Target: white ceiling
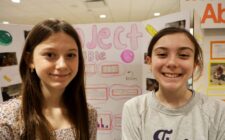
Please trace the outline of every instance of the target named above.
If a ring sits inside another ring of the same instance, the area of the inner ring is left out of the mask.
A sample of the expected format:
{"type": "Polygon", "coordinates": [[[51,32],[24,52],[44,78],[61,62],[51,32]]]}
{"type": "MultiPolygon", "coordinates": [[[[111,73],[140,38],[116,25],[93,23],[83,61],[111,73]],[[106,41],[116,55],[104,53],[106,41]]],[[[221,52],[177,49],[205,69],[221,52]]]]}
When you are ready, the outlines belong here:
{"type": "Polygon", "coordinates": [[[13,24],[29,24],[33,25],[47,18],[56,18],[63,19],[73,24],[97,23],[114,22],[125,22],[140,21],[150,19],[154,17],[154,12],[160,12],[161,16],[180,11],[180,0],[21,0],[21,3],[12,3],[11,0],[0,0],[0,23],[3,21],[8,21],[13,24]],[[104,14],[108,15],[106,19],[100,19],[98,14],[104,14]]]}

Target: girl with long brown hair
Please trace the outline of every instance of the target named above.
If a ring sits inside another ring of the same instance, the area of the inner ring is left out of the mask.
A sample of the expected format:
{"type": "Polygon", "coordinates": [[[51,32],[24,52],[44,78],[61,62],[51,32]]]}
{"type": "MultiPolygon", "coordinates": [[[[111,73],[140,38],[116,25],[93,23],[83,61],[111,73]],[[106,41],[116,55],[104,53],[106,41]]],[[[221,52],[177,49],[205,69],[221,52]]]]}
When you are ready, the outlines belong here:
{"type": "Polygon", "coordinates": [[[81,43],[78,35],[74,28],[67,22],[55,19],[49,19],[40,23],[33,27],[26,40],[19,67],[20,73],[22,80],[22,88],[20,97],[6,102],[0,105],[0,139],[11,139],[32,140],[36,139],[47,140],[73,139],[80,140],[96,140],[97,122],[97,113],[95,109],[86,102],[84,74],[84,62],[81,43]]]}

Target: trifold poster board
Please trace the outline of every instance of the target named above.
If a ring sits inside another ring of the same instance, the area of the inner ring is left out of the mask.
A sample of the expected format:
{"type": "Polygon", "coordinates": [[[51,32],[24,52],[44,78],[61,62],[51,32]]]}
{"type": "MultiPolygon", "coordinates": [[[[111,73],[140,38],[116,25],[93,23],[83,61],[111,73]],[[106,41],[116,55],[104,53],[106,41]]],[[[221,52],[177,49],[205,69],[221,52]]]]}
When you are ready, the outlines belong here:
{"type": "Polygon", "coordinates": [[[0,24],[0,102],[1,102],[17,95],[21,84],[21,81],[18,67],[20,58],[22,54],[22,51],[25,39],[26,31],[30,30],[33,26],[21,25],[8,25],[0,24]]]}
{"type": "MultiPolygon", "coordinates": [[[[189,17],[189,12],[180,12],[177,13],[149,20],[138,22],[118,23],[96,24],[86,24],[74,25],[74,27],[79,33],[82,43],[86,67],[85,71],[87,96],[88,102],[96,108],[98,112],[98,135],[97,133],[98,140],[121,140],[121,118],[123,105],[128,99],[146,93],[146,78],[154,79],[150,72],[148,67],[145,63],[145,58],[149,42],[152,37],[157,31],[166,26],[181,26],[189,29],[190,21],[189,17]]],[[[33,26],[19,25],[4,25],[0,24],[0,98],[0,102],[18,94],[21,82],[18,70],[18,66],[21,55],[22,48],[24,43],[26,34],[33,26]]]]}
{"type": "Polygon", "coordinates": [[[75,25],[74,27],[78,30],[80,35],[82,39],[83,48],[83,52],[85,57],[86,66],[86,86],[87,98],[89,102],[97,109],[98,113],[98,140],[121,140],[121,113],[124,102],[128,99],[138,95],[142,94],[141,83],[142,64],[141,63],[141,49],[143,46],[143,41],[145,34],[142,27],[140,23],[134,22],[136,23],[128,23],[106,24],[97,24],[75,25]]]}
{"type": "Polygon", "coordinates": [[[180,0],[180,8],[188,10],[193,13],[193,17],[194,25],[193,23],[194,31],[194,35],[197,39],[201,46],[203,50],[204,58],[204,70],[202,74],[201,78],[194,82],[194,87],[197,91],[208,95],[214,98],[225,100],[225,0],[192,0],[194,1],[187,0],[180,0]]]}

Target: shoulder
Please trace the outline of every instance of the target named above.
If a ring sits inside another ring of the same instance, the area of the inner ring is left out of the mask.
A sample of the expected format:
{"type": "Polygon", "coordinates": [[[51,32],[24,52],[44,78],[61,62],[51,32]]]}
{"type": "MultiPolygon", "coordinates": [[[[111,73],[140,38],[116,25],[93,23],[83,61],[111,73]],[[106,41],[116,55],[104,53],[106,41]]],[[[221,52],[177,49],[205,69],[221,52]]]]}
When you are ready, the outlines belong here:
{"type": "Polygon", "coordinates": [[[149,108],[150,102],[149,104],[150,100],[151,97],[152,93],[152,92],[148,92],[148,93],[134,97],[135,98],[132,98],[125,102],[124,106],[124,110],[125,109],[136,111],[135,110],[140,113],[137,114],[141,114],[144,111],[149,108]]]}
{"type": "Polygon", "coordinates": [[[128,100],[127,100],[125,104],[136,104],[134,103],[138,104],[142,104],[143,102],[147,102],[146,101],[149,97],[152,92],[148,92],[148,93],[137,96],[132,98],[128,100]]]}
{"type": "Polygon", "coordinates": [[[89,115],[93,115],[97,114],[97,111],[96,110],[92,105],[88,104],[88,111],[89,115]]]}
{"type": "Polygon", "coordinates": [[[225,111],[225,102],[221,101],[223,100],[215,99],[204,94],[198,93],[196,93],[198,96],[200,100],[199,99],[199,104],[201,105],[204,110],[213,111],[213,112],[216,111],[216,112],[219,111],[225,111]]]}
{"type": "Polygon", "coordinates": [[[89,126],[90,140],[96,140],[97,126],[97,111],[96,110],[92,105],[88,104],[88,112],[89,122],[89,126]]]}
{"type": "Polygon", "coordinates": [[[20,107],[21,105],[20,100],[16,99],[11,99],[11,100],[1,103],[0,106],[0,139],[18,139],[19,137],[19,133],[21,129],[20,128],[20,107]]]}
{"type": "Polygon", "coordinates": [[[225,102],[221,101],[223,100],[215,99],[213,98],[203,94],[197,93],[195,94],[198,94],[200,101],[199,99],[199,104],[202,110],[205,114],[206,116],[210,118],[210,120],[221,120],[221,119],[225,120],[225,102]]]}
{"type": "Polygon", "coordinates": [[[224,128],[225,122],[225,102],[224,102],[221,100],[215,99],[206,95],[199,94],[200,95],[198,95],[200,99],[199,106],[200,110],[201,108],[201,113],[202,113],[209,123],[210,128],[209,132],[213,134],[211,135],[215,135],[218,136],[218,139],[223,138],[224,138],[225,130],[225,126],[224,128]]]}
{"type": "Polygon", "coordinates": [[[88,104],[88,113],[89,121],[97,120],[97,111],[96,110],[92,105],[88,104]]]}
{"type": "Polygon", "coordinates": [[[10,124],[15,122],[18,118],[19,112],[20,114],[21,103],[19,99],[11,99],[11,100],[4,102],[0,104],[0,118],[3,122],[4,123],[10,124]]]}

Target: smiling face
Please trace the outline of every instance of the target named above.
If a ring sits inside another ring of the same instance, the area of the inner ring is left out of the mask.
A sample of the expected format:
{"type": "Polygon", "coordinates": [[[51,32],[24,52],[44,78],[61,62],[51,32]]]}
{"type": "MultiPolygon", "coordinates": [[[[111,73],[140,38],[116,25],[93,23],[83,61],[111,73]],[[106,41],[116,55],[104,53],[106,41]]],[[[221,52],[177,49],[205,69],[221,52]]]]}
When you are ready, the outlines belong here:
{"type": "Polygon", "coordinates": [[[195,67],[194,59],[195,49],[193,44],[189,38],[183,33],[176,33],[172,34],[169,34],[162,37],[157,41],[153,48],[152,52],[151,57],[148,57],[148,61],[151,67],[153,73],[156,79],[159,83],[159,88],[169,91],[174,91],[180,89],[185,89],[187,88],[186,84],[188,80],[192,75],[195,67]]]}
{"type": "Polygon", "coordinates": [[[30,65],[31,68],[34,68],[39,78],[40,78],[42,90],[45,88],[50,89],[54,89],[58,91],[64,91],[65,88],[71,81],[76,75],[78,71],[78,61],[79,63],[78,54],[79,56],[78,51],[77,45],[73,38],[66,34],[62,32],[60,32],[52,35],[44,41],[37,45],[35,49],[34,50],[32,58],[32,62],[30,65]]]}

